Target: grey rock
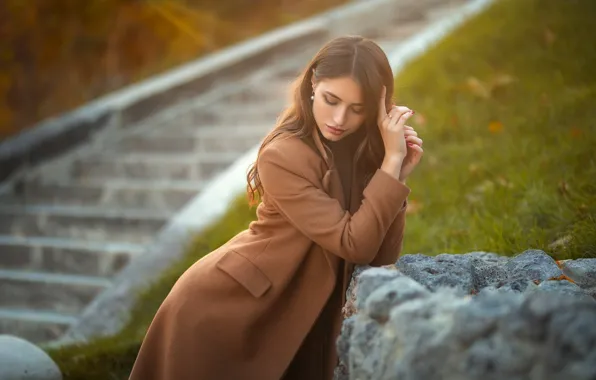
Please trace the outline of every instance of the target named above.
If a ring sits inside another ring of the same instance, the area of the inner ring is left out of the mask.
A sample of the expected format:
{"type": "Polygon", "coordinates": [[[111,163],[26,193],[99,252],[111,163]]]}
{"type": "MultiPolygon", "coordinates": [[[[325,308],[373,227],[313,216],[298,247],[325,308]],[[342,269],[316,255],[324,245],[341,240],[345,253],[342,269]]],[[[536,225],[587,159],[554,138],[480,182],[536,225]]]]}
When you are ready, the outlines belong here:
{"type": "Polygon", "coordinates": [[[546,292],[555,292],[578,297],[582,297],[592,301],[596,302],[587,292],[577,285],[573,283],[566,280],[548,280],[539,284],[536,288],[536,290],[546,292]]]}
{"type": "Polygon", "coordinates": [[[353,328],[352,334],[350,338],[349,361],[349,373],[352,378],[361,379],[375,379],[376,374],[379,373],[379,366],[383,365],[386,361],[386,357],[389,352],[386,347],[382,338],[383,332],[382,327],[377,321],[363,317],[361,320],[357,320],[353,328]]]}
{"type": "Polygon", "coordinates": [[[473,259],[478,259],[482,260],[486,262],[495,263],[495,264],[507,262],[508,261],[508,257],[495,253],[482,251],[473,251],[475,252],[471,252],[463,254],[465,256],[469,257],[473,259]]]}
{"type": "Polygon", "coordinates": [[[389,317],[389,313],[392,308],[410,300],[429,296],[430,292],[423,286],[409,277],[404,276],[396,278],[390,282],[379,287],[371,293],[365,302],[365,313],[371,318],[380,323],[385,323],[389,317]]]}
{"type": "Polygon", "coordinates": [[[342,326],[341,333],[336,342],[336,347],[338,355],[339,362],[334,372],[334,379],[339,380],[349,380],[349,360],[350,338],[352,335],[353,327],[355,323],[356,315],[351,317],[347,318],[343,321],[342,326]]]}
{"type": "Polygon", "coordinates": [[[399,270],[406,275],[417,281],[431,290],[435,290],[440,287],[453,287],[468,295],[474,288],[471,272],[471,263],[473,256],[445,254],[440,254],[434,257],[418,254],[412,255],[403,255],[398,261],[396,265],[399,270]]]}
{"type": "Polygon", "coordinates": [[[506,260],[494,260],[482,258],[473,258],[471,261],[471,274],[473,286],[477,292],[488,286],[502,287],[508,280],[508,275],[504,263],[508,262],[506,260]]]}
{"type": "Polygon", "coordinates": [[[0,379],[5,380],[62,380],[62,375],[58,367],[50,357],[42,349],[31,343],[21,338],[9,335],[0,335],[0,379]]]}
{"type": "Polygon", "coordinates": [[[596,287],[596,258],[581,258],[583,259],[569,260],[562,261],[562,269],[563,273],[573,280],[581,287],[588,288],[596,287]]]}
{"type": "Polygon", "coordinates": [[[451,333],[453,339],[464,345],[469,345],[475,340],[484,338],[492,334],[497,327],[498,320],[508,314],[521,305],[523,299],[521,293],[506,292],[496,289],[491,291],[488,288],[476,296],[474,301],[463,305],[462,307],[455,311],[454,322],[451,333]]]}
{"type": "Polygon", "coordinates": [[[357,313],[345,321],[337,344],[340,362],[334,377],[339,380],[417,380],[421,379],[462,380],[498,380],[502,379],[539,380],[596,380],[596,300],[588,295],[591,287],[583,288],[567,280],[552,280],[562,274],[555,261],[542,251],[528,250],[512,259],[483,251],[459,255],[439,255],[435,257],[420,255],[403,255],[397,263],[398,271],[387,268],[369,269],[358,273],[358,287],[351,295],[365,298],[349,301],[361,305],[357,313]],[[465,289],[477,289],[467,294],[465,289]]]}
{"type": "Polygon", "coordinates": [[[533,250],[527,250],[520,254],[510,259],[505,265],[505,269],[508,274],[510,283],[520,287],[521,291],[525,290],[524,284],[527,284],[527,280],[540,282],[559,277],[563,274],[553,258],[546,254],[544,251],[531,249],[533,250]]]}
{"type": "Polygon", "coordinates": [[[356,299],[357,300],[356,305],[358,310],[364,309],[364,304],[371,293],[381,286],[399,277],[404,275],[397,270],[394,270],[382,267],[376,267],[370,268],[353,275],[353,278],[357,278],[356,299]]]}

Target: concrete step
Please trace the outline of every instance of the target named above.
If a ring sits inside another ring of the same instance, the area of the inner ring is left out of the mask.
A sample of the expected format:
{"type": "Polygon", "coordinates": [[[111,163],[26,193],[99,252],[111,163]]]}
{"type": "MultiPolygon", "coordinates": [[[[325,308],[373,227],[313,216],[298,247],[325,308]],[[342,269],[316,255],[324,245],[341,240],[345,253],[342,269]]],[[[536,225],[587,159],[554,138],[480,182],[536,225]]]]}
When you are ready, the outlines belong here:
{"type": "Polygon", "coordinates": [[[218,104],[220,104],[231,107],[235,106],[244,109],[243,107],[253,107],[262,108],[265,101],[268,107],[273,107],[274,111],[290,103],[291,99],[290,85],[292,80],[296,77],[298,73],[293,76],[282,73],[281,75],[269,78],[265,81],[259,81],[241,90],[224,97],[218,104]]]}
{"type": "Polygon", "coordinates": [[[236,127],[259,124],[265,125],[271,128],[275,122],[276,118],[283,109],[285,105],[285,100],[278,94],[266,99],[261,99],[261,105],[255,104],[247,104],[245,105],[230,101],[219,101],[207,106],[201,105],[194,107],[190,104],[162,114],[158,115],[142,124],[135,127],[136,130],[161,130],[171,136],[177,135],[177,131],[183,130],[196,131],[209,126],[236,127]]]}
{"type": "Polygon", "coordinates": [[[48,236],[103,242],[108,241],[138,243],[148,243],[152,241],[157,233],[167,221],[171,215],[132,209],[109,209],[98,207],[42,206],[0,206],[0,234],[25,237],[48,236]]]}
{"type": "Polygon", "coordinates": [[[216,174],[226,168],[244,153],[242,152],[222,152],[220,153],[198,154],[180,154],[176,155],[164,154],[108,154],[89,156],[78,160],[73,163],[71,172],[72,178],[81,179],[120,179],[129,178],[146,180],[150,179],[208,181],[216,174]]]}
{"type": "Polygon", "coordinates": [[[129,261],[132,256],[142,254],[146,249],[145,245],[125,243],[104,243],[90,242],[86,240],[75,240],[46,237],[17,238],[12,236],[0,235],[0,269],[9,270],[36,271],[43,271],[51,273],[64,273],[91,276],[111,277],[119,272],[129,261]]]}
{"type": "Polygon", "coordinates": [[[203,128],[189,136],[182,134],[172,134],[152,135],[139,133],[122,139],[111,150],[118,152],[137,153],[152,153],[162,155],[169,154],[173,155],[180,154],[193,154],[208,153],[213,154],[224,153],[228,154],[233,153],[240,155],[261,141],[265,134],[264,132],[253,130],[241,137],[237,135],[231,130],[227,133],[225,128],[215,128],[216,134],[205,134],[200,132],[203,128]]]}
{"type": "Polygon", "coordinates": [[[34,180],[20,183],[13,187],[11,193],[0,195],[0,205],[28,205],[55,204],[75,206],[87,206],[104,207],[108,209],[131,208],[173,212],[181,208],[205,186],[205,182],[191,181],[180,181],[168,180],[164,181],[124,179],[98,180],[89,179],[84,181],[77,180],[48,183],[34,180]]]}
{"type": "Polygon", "coordinates": [[[181,138],[202,139],[209,139],[209,141],[219,140],[226,136],[230,139],[251,139],[258,142],[264,138],[269,131],[275,126],[269,122],[255,122],[251,124],[244,122],[240,124],[228,126],[222,125],[210,125],[199,128],[190,127],[186,125],[175,125],[170,128],[149,128],[145,130],[141,129],[135,131],[134,135],[161,138],[173,136],[181,138]]]}
{"type": "Polygon", "coordinates": [[[99,277],[48,273],[43,272],[7,270],[1,269],[0,274],[0,307],[4,308],[57,313],[75,315],[81,312],[84,308],[97,294],[111,285],[110,279],[99,277]]]}
{"type": "Polygon", "coordinates": [[[77,321],[76,315],[65,314],[48,311],[33,311],[26,309],[17,309],[4,307],[0,307],[0,332],[8,333],[25,339],[31,342],[38,344],[55,340],[64,334],[71,324],[77,321]]]}

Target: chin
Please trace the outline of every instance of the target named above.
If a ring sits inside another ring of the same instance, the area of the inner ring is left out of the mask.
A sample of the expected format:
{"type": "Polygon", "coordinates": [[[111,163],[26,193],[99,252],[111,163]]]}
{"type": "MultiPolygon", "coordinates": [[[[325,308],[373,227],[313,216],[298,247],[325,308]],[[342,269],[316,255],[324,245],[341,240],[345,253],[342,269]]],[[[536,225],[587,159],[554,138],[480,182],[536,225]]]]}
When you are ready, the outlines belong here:
{"type": "Polygon", "coordinates": [[[341,140],[344,136],[339,136],[324,132],[323,135],[327,140],[333,141],[337,141],[341,140]]]}

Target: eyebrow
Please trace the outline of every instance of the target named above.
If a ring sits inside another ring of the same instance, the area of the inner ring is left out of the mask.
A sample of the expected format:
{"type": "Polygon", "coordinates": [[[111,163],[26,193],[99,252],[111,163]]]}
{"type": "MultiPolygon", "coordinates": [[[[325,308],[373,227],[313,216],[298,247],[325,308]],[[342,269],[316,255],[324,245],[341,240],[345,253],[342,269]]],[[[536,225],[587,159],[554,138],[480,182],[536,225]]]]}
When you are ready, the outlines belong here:
{"type": "MultiPolygon", "coordinates": [[[[328,91],[324,91],[324,93],[329,95],[341,101],[343,100],[336,95],[328,91]]],[[[364,104],[362,103],[354,103],[351,105],[358,106],[364,106],[364,104]]]]}

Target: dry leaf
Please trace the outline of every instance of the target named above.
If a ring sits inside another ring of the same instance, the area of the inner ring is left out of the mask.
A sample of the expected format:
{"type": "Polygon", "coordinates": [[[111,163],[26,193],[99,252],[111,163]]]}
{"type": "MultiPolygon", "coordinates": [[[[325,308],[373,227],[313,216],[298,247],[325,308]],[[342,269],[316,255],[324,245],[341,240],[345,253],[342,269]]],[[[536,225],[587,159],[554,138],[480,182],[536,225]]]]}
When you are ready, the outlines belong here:
{"type": "Polygon", "coordinates": [[[466,82],[468,90],[473,94],[479,97],[484,99],[488,99],[490,96],[490,91],[488,87],[481,81],[477,78],[473,77],[469,77],[466,82]]]}
{"type": "Polygon", "coordinates": [[[480,166],[481,165],[474,163],[470,163],[468,167],[470,173],[475,173],[479,170],[480,166]]]}
{"type": "Polygon", "coordinates": [[[558,249],[563,248],[571,241],[572,236],[571,235],[567,235],[560,238],[549,244],[549,249],[554,250],[558,249]]]}
{"type": "Polygon", "coordinates": [[[566,181],[565,180],[561,180],[558,184],[558,190],[561,195],[568,195],[569,193],[570,187],[566,181]]]}
{"type": "Polygon", "coordinates": [[[510,188],[514,188],[514,187],[513,183],[509,181],[505,178],[501,176],[500,176],[495,180],[499,183],[498,184],[504,187],[510,188]]]}
{"type": "Polygon", "coordinates": [[[503,124],[501,122],[497,121],[492,121],[491,123],[490,121],[488,128],[491,133],[497,133],[502,132],[503,128],[503,124]]]}
{"type": "Polygon", "coordinates": [[[582,137],[583,133],[583,130],[575,126],[570,129],[570,133],[571,137],[576,138],[582,137]]]}
{"type": "Polygon", "coordinates": [[[553,44],[556,39],[556,35],[548,28],[547,27],[544,31],[544,40],[547,45],[550,46],[553,44]]]}
{"type": "Polygon", "coordinates": [[[492,78],[489,88],[490,95],[492,95],[495,91],[496,90],[500,88],[505,87],[511,84],[515,81],[515,77],[505,74],[498,74],[492,78]]]}

